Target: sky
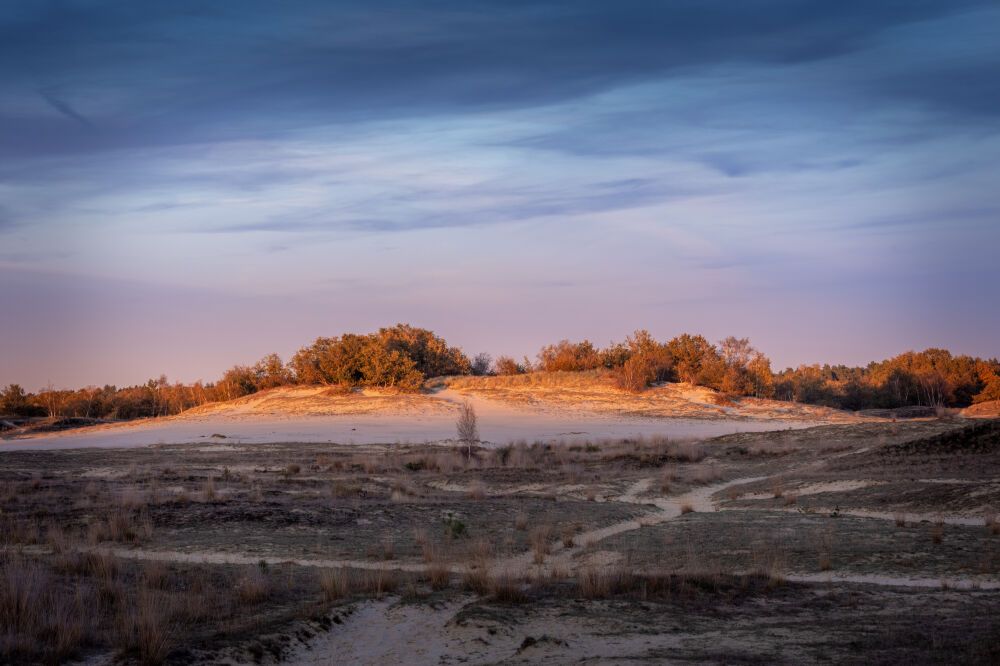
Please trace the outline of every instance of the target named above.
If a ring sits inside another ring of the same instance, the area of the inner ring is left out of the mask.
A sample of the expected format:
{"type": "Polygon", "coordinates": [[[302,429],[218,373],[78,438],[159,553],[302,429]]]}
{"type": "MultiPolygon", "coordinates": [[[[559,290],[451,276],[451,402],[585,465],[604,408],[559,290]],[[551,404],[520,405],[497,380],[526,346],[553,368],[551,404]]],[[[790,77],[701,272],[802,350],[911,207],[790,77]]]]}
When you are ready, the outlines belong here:
{"type": "Polygon", "coordinates": [[[141,383],[164,372],[171,381],[216,380],[226,368],[276,352],[286,358],[316,337],[370,331],[399,322],[430,328],[467,352],[533,357],[542,345],[564,338],[606,344],[642,327],[663,340],[683,332],[747,337],[780,368],[813,362],[858,364],[932,346],[984,357],[1000,355],[1000,4],[993,0],[710,0],[338,2],[245,0],[240,3],[19,0],[0,4],[0,381],[28,388],[141,383]]]}

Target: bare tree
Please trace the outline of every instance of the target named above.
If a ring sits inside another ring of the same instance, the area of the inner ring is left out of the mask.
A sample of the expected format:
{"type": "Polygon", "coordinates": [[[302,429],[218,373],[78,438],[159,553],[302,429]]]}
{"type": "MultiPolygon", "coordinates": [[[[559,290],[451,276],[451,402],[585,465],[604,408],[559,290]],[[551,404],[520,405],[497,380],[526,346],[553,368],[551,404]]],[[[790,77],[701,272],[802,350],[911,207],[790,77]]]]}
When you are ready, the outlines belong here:
{"type": "Polygon", "coordinates": [[[493,364],[492,356],[484,351],[483,353],[477,354],[472,361],[471,368],[474,375],[489,375],[493,364]]]}
{"type": "Polygon", "coordinates": [[[471,460],[471,450],[473,443],[478,441],[477,417],[471,404],[466,400],[461,405],[458,419],[456,423],[458,436],[459,440],[467,444],[468,456],[471,460]]]}

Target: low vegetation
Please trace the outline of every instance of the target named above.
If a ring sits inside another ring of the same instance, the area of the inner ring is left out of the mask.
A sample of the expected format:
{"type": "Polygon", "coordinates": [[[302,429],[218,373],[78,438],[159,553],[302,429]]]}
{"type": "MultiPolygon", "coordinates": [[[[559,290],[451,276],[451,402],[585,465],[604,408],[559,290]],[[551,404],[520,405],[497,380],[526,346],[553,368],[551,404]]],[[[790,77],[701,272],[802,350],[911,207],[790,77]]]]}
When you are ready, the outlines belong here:
{"type": "Polygon", "coordinates": [[[1000,400],[1000,360],[957,356],[939,348],[907,353],[864,367],[806,365],[773,373],[769,359],[745,338],[728,337],[714,345],[701,335],[682,334],[668,341],[658,341],[646,330],[637,330],[623,341],[600,348],[587,340],[575,343],[565,340],[541,348],[535,363],[480,354],[471,359],[430,330],[400,324],[368,334],[346,333],[337,337],[321,337],[298,351],[286,365],[277,354],[269,354],[252,366],[235,365],[215,383],[171,384],[164,375],[138,386],[62,390],[49,386],[34,394],[13,383],[0,391],[0,429],[9,428],[19,419],[48,416],[54,429],[88,424],[91,419],[127,419],[175,414],[205,403],[230,400],[268,389],[291,384],[328,385],[332,393],[348,393],[358,386],[397,391],[420,391],[428,378],[447,375],[489,374],[503,376],[576,372],[603,369],[608,382],[623,392],[638,393],[657,382],[680,381],[716,389],[724,395],[773,398],[851,410],[875,409],[890,410],[919,407],[930,411],[1000,400]]]}

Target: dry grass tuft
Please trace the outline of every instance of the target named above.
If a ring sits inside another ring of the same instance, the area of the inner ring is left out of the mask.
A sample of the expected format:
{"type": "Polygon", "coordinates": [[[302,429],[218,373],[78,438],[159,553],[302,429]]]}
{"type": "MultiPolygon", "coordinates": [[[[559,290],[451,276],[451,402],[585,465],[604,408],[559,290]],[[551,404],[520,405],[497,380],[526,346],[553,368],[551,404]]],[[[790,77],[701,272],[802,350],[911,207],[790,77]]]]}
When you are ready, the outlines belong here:
{"type": "Polygon", "coordinates": [[[238,600],[243,603],[252,605],[260,603],[268,599],[271,593],[271,584],[263,568],[255,565],[248,565],[234,587],[234,591],[238,600]]]}
{"type": "Polygon", "coordinates": [[[551,525],[546,524],[537,526],[530,531],[528,536],[534,556],[534,563],[539,564],[544,562],[545,557],[551,553],[551,540],[553,529],[551,525]]]}
{"type": "Polygon", "coordinates": [[[940,521],[934,523],[931,527],[931,539],[934,544],[938,544],[942,543],[943,539],[943,523],[940,521]]]}
{"type": "Polygon", "coordinates": [[[635,577],[633,572],[627,567],[619,565],[604,568],[599,570],[592,568],[581,569],[578,573],[577,580],[580,597],[594,599],[604,599],[629,590],[633,587],[635,577]]]}
{"type": "Polygon", "coordinates": [[[358,585],[356,572],[349,569],[340,568],[338,569],[323,569],[318,572],[318,584],[325,600],[329,602],[338,600],[350,595],[358,585]]]}
{"type": "Polygon", "coordinates": [[[681,461],[692,462],[699,462],[705,458],[706,454],[702,445],[697,442],[676,442],[670,444],[668,451],[669,456],[681,461]]]}
{"type": "Polygon", "coordinates": [[[984,519],[984,524],[991,535],[996,535],[1000,534],[1000,523],[996,514],[989,514],[984,519]]]}
{"type": "Polygon", "coordinates": [[[523,512],[518,512],[515,516],[515,528],[519,531],[524,531],[528,529],[529,519],[528,515],[523,512]]]}
{"type": "Polygon", "coordinates": [[[817,548],[818,564],[821,571],[830,571],[833,567],[834,537],[834,532],[831,524],[818,540],[817,548]]]}
{"type": "Polygon", "coordinates": [[[425,569],[432,589],[437,590],[441,590],[447,588],[451,581],[451,571],[449,567],[442,563],[435,563],[430,565],[425,569]]]}
{"type": "Polygon", "coordinates": [[[74,656],[86,636],[85,618],[86,612],[79,590],[70,601],[58,588],[48,571],[18,555],[4,554],[0,556],[0,661],[7,663],[26,663],[43,661],[53,663],[64,662],[74,656]]]}
{"type": "Polygon", "coordinates": [[[364,591],[377,599],[381,599],[384,595],[392,592],[396,590],[399,584],[396,572],[394,570],[384,567],[378,567],[378,568],[367,571],[364,580],[364,591]]]}
{"type": "Polygon", "coordinates": [[[137,513],[120,507],[113,510],[108,518],[108,535],[112,541],[128,544],[139,545],[142,541],[151,539],[153,530],[152,523],[147,512],[143,510],[137,513]]]}
{"type": "Polygon", "coordinates": [[[475,568],[470,568],[463,572],[462,578],[463,588],[480,596],[484,596],[489,593],[491,586],[491,580],[488,571],[484,568],[479,567],[475,568]]]}
{"type": "Polygon", "coordinates": [[[486,486],[481,482],[477,482],[471,486],[468,495],[469,499],[474,500],[484,500],[487,496],[486,486]]]}
{"type": "Polygon", "coordinates": [[[169,598],[160,593],[141,588],[136,595],[134,608],[129,608],[127,604],[119,608],[118,629],[118,647],[123,654],[136,653],[141,664],[158,664],[163,662],[169,653],[174,626],[171,616],[171,606],[169,598]]]}
{"type": "Polygon", "coordinates": [[[490,593],[496,601],[503,603],[509,603],[514,604],[527,602],[529,598],[519,578],[509,572],[504,571],[493,576],[489,582],[490,593]]]}
{"type": "Polygon", "coordinates": [[[905,527],[907,523],[905,514],[894,514],[894,522],[897,527],[905,527]]]}
{"type": "Polygon", "coordinates": [[[680,507],[680,511],[682,515],[694,512],[694,508],[692,504],[688,503],[683,503],[680,507]]]}
{"type": "Polygon", "coordinates": [[[202,489],[202,502],[211,503],[216,500],[217,496],[213,477],[209,476],[204,483],[202,489]]]}
{"type": "Polygon", "coordinates": [[[703,465],[696,470],[693,477],[694,481],[701,484],[706,485],[710,483],[714,480],[718,480],[722,478],[721,473],[714,465],[703,465]]]}
{"type": "Polygon", "coordinates": [[[169,569],[164,562],[157,560],[149,560],[142,566],[142,573],[141,582],[147,589],[166,590],[170,581],[169,574],[169,569]]]}

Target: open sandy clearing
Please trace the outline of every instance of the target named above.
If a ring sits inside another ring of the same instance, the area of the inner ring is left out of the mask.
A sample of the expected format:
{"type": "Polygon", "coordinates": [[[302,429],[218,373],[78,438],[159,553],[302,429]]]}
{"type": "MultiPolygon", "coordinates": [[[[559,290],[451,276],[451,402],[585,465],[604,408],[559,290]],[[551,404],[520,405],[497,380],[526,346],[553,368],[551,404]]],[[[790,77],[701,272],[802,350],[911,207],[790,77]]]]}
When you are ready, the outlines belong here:
{"type": "Polygon", "coordinates": [[[199,408],[177,416],[2,440],[0,451],[43,450],[99,447],[122,448],[160,444],[203,442],[257,444],[268,442],[390,443],[395,442],[438,442],[454,439],[457,405],[468,398],[477,412],[481,440],[499,444],[517,441],[578,441],[660,435],[671,437],[712,437],[726,434],[804,428],[826,423],[820,411],[810,412],[807,418],[749,418],[737,414],[709,413],[699,417],[672,418],[667,414],[616,413],[606,410],[567,410],[551,406],[525,406],[442,388],[432,396],[422,396],[416,407],[405,401],[398,409],[390,403],[375,412],[330,414],[318,409],[303,412],[253,408],[256,403],[224,404],[199,408]]]}

